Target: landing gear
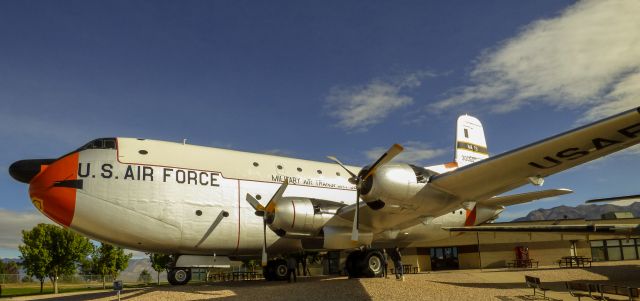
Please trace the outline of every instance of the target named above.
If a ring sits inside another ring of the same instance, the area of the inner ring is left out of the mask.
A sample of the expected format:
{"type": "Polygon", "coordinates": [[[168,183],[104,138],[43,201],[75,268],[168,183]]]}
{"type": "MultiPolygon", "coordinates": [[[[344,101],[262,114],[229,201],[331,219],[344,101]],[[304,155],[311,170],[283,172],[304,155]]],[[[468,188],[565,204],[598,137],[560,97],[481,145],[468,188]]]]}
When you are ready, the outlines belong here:
{"type": "Polygon", "coordinates": [[[368,278],[379,277],[383,275],[384,269],[384,260],[383,254],[378,250],[374,249],[362,250],[364,251],[358,250],[354,251],[349,254],[346,261],[346,269],[350,278],[355,278],[359,277],[368,278]]]}
{"type": "Polygon", "coordinates": [[[287,279],[287,275],[288,270],[286,261],[282,259],[278,259],[274,260],[270,260],[267,262],[267,266],[263,268],[263,274],[264,278],[268,281],[283,281],[287,279]]]}
{"type": "Polygon", "coordinates": [[[187,268],[173,268],[168,272],[167,277],[170,284],[175,285],[182,285],[186,284],[190,281],[191,277],[191,270],[187,268]]]}

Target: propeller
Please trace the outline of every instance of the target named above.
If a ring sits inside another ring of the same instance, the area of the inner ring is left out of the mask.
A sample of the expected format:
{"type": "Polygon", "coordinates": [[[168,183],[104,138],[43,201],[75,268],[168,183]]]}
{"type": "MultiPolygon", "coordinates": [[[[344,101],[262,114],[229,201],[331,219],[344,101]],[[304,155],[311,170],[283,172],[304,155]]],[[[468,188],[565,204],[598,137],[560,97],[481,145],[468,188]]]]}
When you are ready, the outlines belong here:
{"type": "Polygon", "coordinates": [[[366,180],[376,173],[377,168],[387,163],[405,149],[400,144],[394,144],[377,160],[370,166],[363,168],[357,175],[351,171],[339,160],[334,156],[326,157],[339,165],[348,172],[351,176],[348,180],[350,183],[356,185],[356,208],[352,226],[352,232],[351,241],[359,241],[359,217],[360,197],[361,191],[366,180]]]}
{"type": "Polygon", "coordinates": [[[273,215],[275,212],[275,205],[277,201],[282,197],[284,192],[288,185],[288,178],[284,181],[270,200],[266,206],[262,206],[258,200],[254,198],[251,194],[247,193],[246,198],[247,202],[253,207],[257,216],[263,217],[263,239],[262,258],[261,262],[262,266],[266,266],[268,257],[266,251],[266,231],[267,223],[272,222],[273,215]]]}

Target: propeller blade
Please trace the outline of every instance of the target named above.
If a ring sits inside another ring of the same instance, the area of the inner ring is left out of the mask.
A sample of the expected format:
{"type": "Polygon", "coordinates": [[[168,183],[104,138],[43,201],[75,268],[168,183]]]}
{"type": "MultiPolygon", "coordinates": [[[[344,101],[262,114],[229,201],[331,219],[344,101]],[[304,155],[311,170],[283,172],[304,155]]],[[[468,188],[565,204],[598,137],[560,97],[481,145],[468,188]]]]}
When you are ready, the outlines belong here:
{"type": "Polygon", "coordinates": [[[398,144],[394,144],[386,151],[369,169],[367,173],[362,179],[362,181],[366,180],[369,177],[374,174],[377,168],[387,163],[404,150],[402,146],[398,144]]]}
{"type": "Polygon", "coordinates": [[[608,202],[619,201],[627,200],[631,200],[638,199],[640,202],[640,195],[630,195],[626,196],[620,196],[616,197],[604,198],[594,199],[586,201],[586,203],[608,202]]]}
{"type": "Polygon", "coordinates": [[[352,227],[352,233],[351,240],[356,242],[359,241],[359,208],[360,194],[358,189],[357,191],[356,210],[354,216],[352,227]]]}
{"type": "MultiPolygon", "coordinates": [[[[333,161],[338,164],[349,173],[352,177],[353,178],[357,178],[357,175],[349,170],[350,169],[347,169],[345,165],[339,160],[336,157],[332,156],[327,156],[327,158],[333,161]]],[[[356,183],[351,183],[354,184],[356,183]]]]}
{"type": "Polygon", "coordinates": [[[263,218],[263,239],[262,258],[261,263],[263,267],[267,266],[268,257],[266,251],[266,222],[263,218]]]}
{"type": "Polygon", "coordinates": [[[264,206],[261,205],[258,200],[254,198],[251,194],[247,193],[246,196],[246,200],[256,211],[256,213],[260,211],[264,211],[265,210],[264,206]]]}
{"type": "Polygon", "coordinates": [[[288,179],[285,179],[285,180],[281,185],[269,202],[267,204],[264,211],[271,213],[275,212],[275,204],[282,196],[284,192],[288,185],[288,179]]]}

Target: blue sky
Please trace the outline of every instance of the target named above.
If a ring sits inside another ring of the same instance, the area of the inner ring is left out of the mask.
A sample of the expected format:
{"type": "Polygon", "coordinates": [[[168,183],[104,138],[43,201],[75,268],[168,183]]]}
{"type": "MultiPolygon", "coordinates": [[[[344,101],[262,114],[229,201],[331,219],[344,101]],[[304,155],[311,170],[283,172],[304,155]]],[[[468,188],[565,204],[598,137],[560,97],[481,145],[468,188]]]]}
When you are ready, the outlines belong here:
{"type": "MultiPolygon", "coordinates": [[[[351,164],[363,165],[373,160],[378,150],[398,142],[408,147],[403,159],[426,166],[452,161],[455,120],[459,114],[469,113],[483,120],[490,153],[497,154],[569,129],[584,123],[640,105],[640,5],[634,1],[502,1],[47,1],[0,1],[0,149],[2,170],[18,159],[58,157],[96,137],[125,136],[180,141],[185,137],[192,144],[274,153],[326,162],[325,155],[334,155],[351,164]]],[[[545,188],[568,187],[577,192],[569,196],[508,208],[501,219],[510,220],[536,208],[578,204],[587,198],[637,193],[640,152],[636,148],[546,179],[545,188]]],[[[15,246],[21,241],[19,231],[43,220],[28,200],[26,185],[16,182],[6,172],[0,173],[0,256],[16,256],[15,246]]],[[[534,190],[529,186],[517,191],[534,190]]]]}

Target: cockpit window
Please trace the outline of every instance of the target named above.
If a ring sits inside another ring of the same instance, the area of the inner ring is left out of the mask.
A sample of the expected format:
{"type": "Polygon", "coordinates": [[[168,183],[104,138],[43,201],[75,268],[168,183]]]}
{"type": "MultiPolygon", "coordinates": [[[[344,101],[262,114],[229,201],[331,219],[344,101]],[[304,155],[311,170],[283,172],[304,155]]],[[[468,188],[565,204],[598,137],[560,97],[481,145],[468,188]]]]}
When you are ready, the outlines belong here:
{"type": "Polygon", "coordinates": [[[91,141],[83,146],[58,158],[59,159],[63,158],[73,153],[88,149],[116,149],[116,138],[100,138],[91,141]]]}
{"type": "Polygon", "coordinates": [[[116,139],[114,138],[100,138],[91,141],[80,148],[76,151],[79,151],[87,149],[116,149],[116,139]]]}

